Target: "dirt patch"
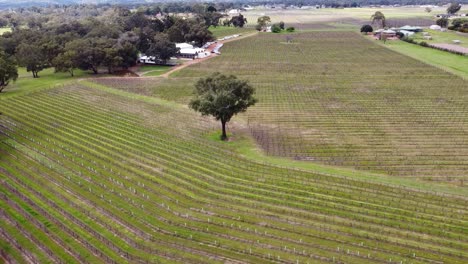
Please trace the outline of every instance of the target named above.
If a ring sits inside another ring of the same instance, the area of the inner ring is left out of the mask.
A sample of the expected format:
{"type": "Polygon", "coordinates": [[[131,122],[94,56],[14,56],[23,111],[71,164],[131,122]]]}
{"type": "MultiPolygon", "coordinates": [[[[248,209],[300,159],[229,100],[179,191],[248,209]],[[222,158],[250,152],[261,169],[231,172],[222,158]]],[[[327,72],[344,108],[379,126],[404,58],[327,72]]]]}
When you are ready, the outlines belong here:
{"type": "Polygon", "coordinates": [[[139,77],[139,75],[130,70],[119,70],[121,71],[116,71],[114,74],[118,76],[125,77],[139,77]]]}

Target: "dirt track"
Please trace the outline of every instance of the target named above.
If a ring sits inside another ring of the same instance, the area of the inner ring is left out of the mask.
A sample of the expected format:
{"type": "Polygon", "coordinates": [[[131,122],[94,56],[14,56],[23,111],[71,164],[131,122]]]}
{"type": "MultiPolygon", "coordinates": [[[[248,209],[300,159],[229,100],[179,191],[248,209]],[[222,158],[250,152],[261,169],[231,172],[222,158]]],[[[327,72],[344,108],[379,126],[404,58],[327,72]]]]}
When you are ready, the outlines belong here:
{"type": "MultiPolygon", "coordinates": [[[[192,60],[184,63],[180,65],[176,66],[171,70],[157,77],[169,78],[170,74],[183,69],[191,65],[199,63],[214,57],[219,56],[218,54],[213,54],[213,53],[209,56],[204,58],[192,60]]],[[[248,34],[238,37],[223,41],[218,41],[217,43],[213,44],[206,49],[207,51],[211,53],[212,49],[218,44],[224,44],[230,42],[235,41],[249,37],[253,36],[258,34],[258,32],[248,34]]]]}

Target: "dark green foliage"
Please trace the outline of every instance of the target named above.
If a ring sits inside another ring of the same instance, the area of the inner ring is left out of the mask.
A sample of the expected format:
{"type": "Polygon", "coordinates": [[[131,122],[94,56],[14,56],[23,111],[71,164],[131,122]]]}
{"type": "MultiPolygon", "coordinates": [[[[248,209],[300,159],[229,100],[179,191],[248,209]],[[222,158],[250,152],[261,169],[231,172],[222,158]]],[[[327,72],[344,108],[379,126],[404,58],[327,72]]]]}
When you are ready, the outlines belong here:
{"type": "Polygon", "coordinates": [[[207,7],[207,12],[217,12],[217,9],[213,6],[211,5],[207,7]]]}
{"type": "Polygon", "coordinates": [[[419,43],[419,45],[425,47],[429,47],[428,43],[424,41],[423,41],[419,43]]]}
{"type": "Polygon", "coordinates": [[[103,63],[106,58],[106,48],[110,48],[111,44],[108,39],[98,38],[88,38],[84,39],[78,39],[71,42],[67,44],[66,49],[75,52],[78,65],[80,69],[87,70],[92,70],[96,74],[98,73],[98,69],[103,63]]]}
{"type": "Polygon", "coordinates": [[[0,16],[0,27],[4,27],[8,26],[8,20],[4,18],[1,18],[0,16]]]}
{"type": "Polygon", "coordinates": [[[265,28],[268,24],[269,23],[271,22],[271,18],[268,16],[262,16],[257,19],[257,24],[256,28],[257,30],[261,30],[265,28]]]}
{"type": "Polygon", "coordinates": [[[28,72],[32,72],[34,78],[38,78],[38,72],[39,72],[48,66],[47,59],[42,50],[39,46],[34,44],[22,43],[17,47],[16,51],[16,55],[15,55],[20,66],[25,67],[28,72]]]}
{"type": "Polygon", "coordinates": [[[194,41],[197,45],[201,46],[208,41],[213,40],[213,35],[208,29],[203,21],[199,21],[194,19],[188,19],[186,20],[177,18],[173,26],[168,29],[167,32],[170,41],[177,43],[182,42],[190,42],[194,41]]]}
{"type": "Polygon", "coordinates": [[[177,49],[174,43],[169,41],[169,37],[165,34],[157,34],[154,39],[146,53],[146,55],[150,56],[154,56],[156,59],[161,60],[164,64],[171,57],[176,55],[177,53],[177,49]]]}
{"type": "Polygon", "coordinates": [[[468,18],[458,18],[452,20],[452,25],[448,27],[448,29],[453,30],[454,30],[466,33],[468,32],[468,18]]]}
{"type": "Polygon", "coordinates": [[[447,9],[447,13],[450,14],[454,14],[458,12],[461,8],[461,4],[457,3],[451,3],[447,9]]]}
{"type": "Polygon", "coordinates": [[[203,115],[210,115],[221,121],[222,125],[222,134],[221,139],[226,141],[227,137],[225,124],[230,121],[232,117],[238,113],[245,112],[249,106],[253,105],[258,101],[253,97],[255,90],[247,81],[237,79],[234,75],[227,76],[217,72],[206,78],[200,79],[195,85],[195,98],[190,102],[189,106],[203,115]]]}
{"type": "Polygon", "coordinates": [[[279,21],[279,26],[281,29],[282,30],[286,29],[285,28],[285,24],[282,20],[280,23],[279,21]]]}
{"type": "Polygon", "coordinates": [[[438,25],[441,27],[445,28],[445,26],[446,28],[449,22],[447,18],[441,18],[437,20],[436,23],[438,25]]]}
{"type": "Polygon", "coordinates": [[[376,11],[371,17],[372,24],[374,24],[376,22],[380,24],[383,29],[386,25],[386,19],[384,14],[380,11],[376,11]]]}
{"type": "Polygon", "coordinates": [[[202,21],[201,23],[197,23],[191,24],[188,32],[186,33],[184,37],[185,41],[190,42],[194,41],[196,45],[201,46],[205,43],[214,39],[214,38],[211,32],[205,26],[202,21]]]}
{"type": "Polygon", "coordinates": [[[247,23],[247,19],[241,14],[237,15],[239,16],[233,16],[230,21],[234,27],[244,27],[245,23],[247,23]]]}
{"type": "Polygon", "coordinates": [[[281,27],[277,24],[273,24],[271,27],[271,31],[274,33],[280,33],[281,31],[281,27]]]}
{"type": "Polygon", "coordinates": [[[78,59],[76,53],[77,52],[73,50],[69,50],[60,54],[56,57],[54,59],[52,63],[52,64],[55,68],[56,73],[57,72],[69,72],[72,77],[74,76],[74,70],[79,67],[78,59]]]}
{"type": "Polygon", "coordinates": [[[294,32],[295,31],[295,27],[289,27],[285,30],[288,32],[294,32]]]}
{"type": "Polygon", "coordinates": [[[371,25],[363,25],[360,30],[361,33],[368,33],[373,32],[373,29],[371,25]]]}
{"type": "Polygon", "coordinates": [[[2,51],[0,51],[0,92],[2,92],[8,85],[11,81],[15,81],[18,77],[17,67],[15,61],[10,58],[2,51]]]}

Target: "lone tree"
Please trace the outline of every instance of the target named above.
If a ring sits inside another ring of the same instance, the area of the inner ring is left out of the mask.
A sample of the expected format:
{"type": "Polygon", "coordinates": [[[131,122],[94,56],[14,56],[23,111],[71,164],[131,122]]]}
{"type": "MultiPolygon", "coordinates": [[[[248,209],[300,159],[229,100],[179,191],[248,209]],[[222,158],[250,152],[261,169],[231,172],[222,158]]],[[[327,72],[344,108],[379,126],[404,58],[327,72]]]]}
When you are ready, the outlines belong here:
{"type": "Polygon", "coordinates": [[[203,116],[210,115],[221,121],[222,127],[222,140],[227,140],[226,127],[226,123],[229,122],[232,117],[238,113],[245,112],[249,106],[254,105],[257,101],[257,99],[253,97],[255,90],[247,81],[237,79],[237,77],[232,75],[227,76],[217,72],[208,77],[200,79],[195,85],[195,98],[191,100],[189,106],[196,111],[200,112],[203,116]]]}
{"type": "Polygon", "coordinates": [[[451,3],[447,9],[447,13],[450,14],[454,14],[458,12],[461,8],[461,4],[457,3],[451,3]]]}
{"type": "Polygon", "coordinates": [[[269,23],[271,22],[271,18],[268,16],[262,16],[257,19],[257,22],[256,29],[259,31],[263,30],[268,24],[269,23]]]}
{"type": "Polygon", "coordinates": [[[386,19],[384,15],[381,11],[376,11],[371,17],[372,23],[373,25],[376,21],[381,24],[383,28],[386,26],[386,19]]]}
{"type": "Polygon", "coordinates": [[[6,88],[10,82],[10,81],[14,81],[18,78],[18,74],[17,70],[16,63],[8,57],[7,56],[4,52],[0,52],[0,92],[2,92],[4,88],[6,88]]]}

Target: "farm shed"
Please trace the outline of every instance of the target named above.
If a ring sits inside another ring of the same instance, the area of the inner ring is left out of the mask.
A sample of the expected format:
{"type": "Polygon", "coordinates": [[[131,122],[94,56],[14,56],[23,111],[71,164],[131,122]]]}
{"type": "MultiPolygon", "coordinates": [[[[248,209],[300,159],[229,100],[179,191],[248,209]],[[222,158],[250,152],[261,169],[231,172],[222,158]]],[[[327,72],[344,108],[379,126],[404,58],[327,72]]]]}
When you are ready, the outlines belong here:
{"type": "Polygon", "coordinates": [[[399,30],[411,31],[414,32],[421,32],[423,31],[421,27],[414,27],[407,25],[406,26],[400,27],[399,30]]]}
{"type": "Polygon", "coordinates": [[[180,50],[185,49],[193,49],[194,47],[193,45],[186,43],[177,43],[175,44],[177,49],[178,47],[180,50]]]}
{"type": "Polygon", "coordinates": [[[403,35],[407,37],[415,34],[415,33],[411,31],[402,30],[398,31],[402,33],[405,34],[403,35]]]}
{"type": "Polygon", "coordinates": [[[179,53],[181,58],[191,58],[189,59],[201,58],[209,56],[209,52],[206,52],[206,50],[202,48],[187,48],[183,49],[180,49],[179,53]]]}

